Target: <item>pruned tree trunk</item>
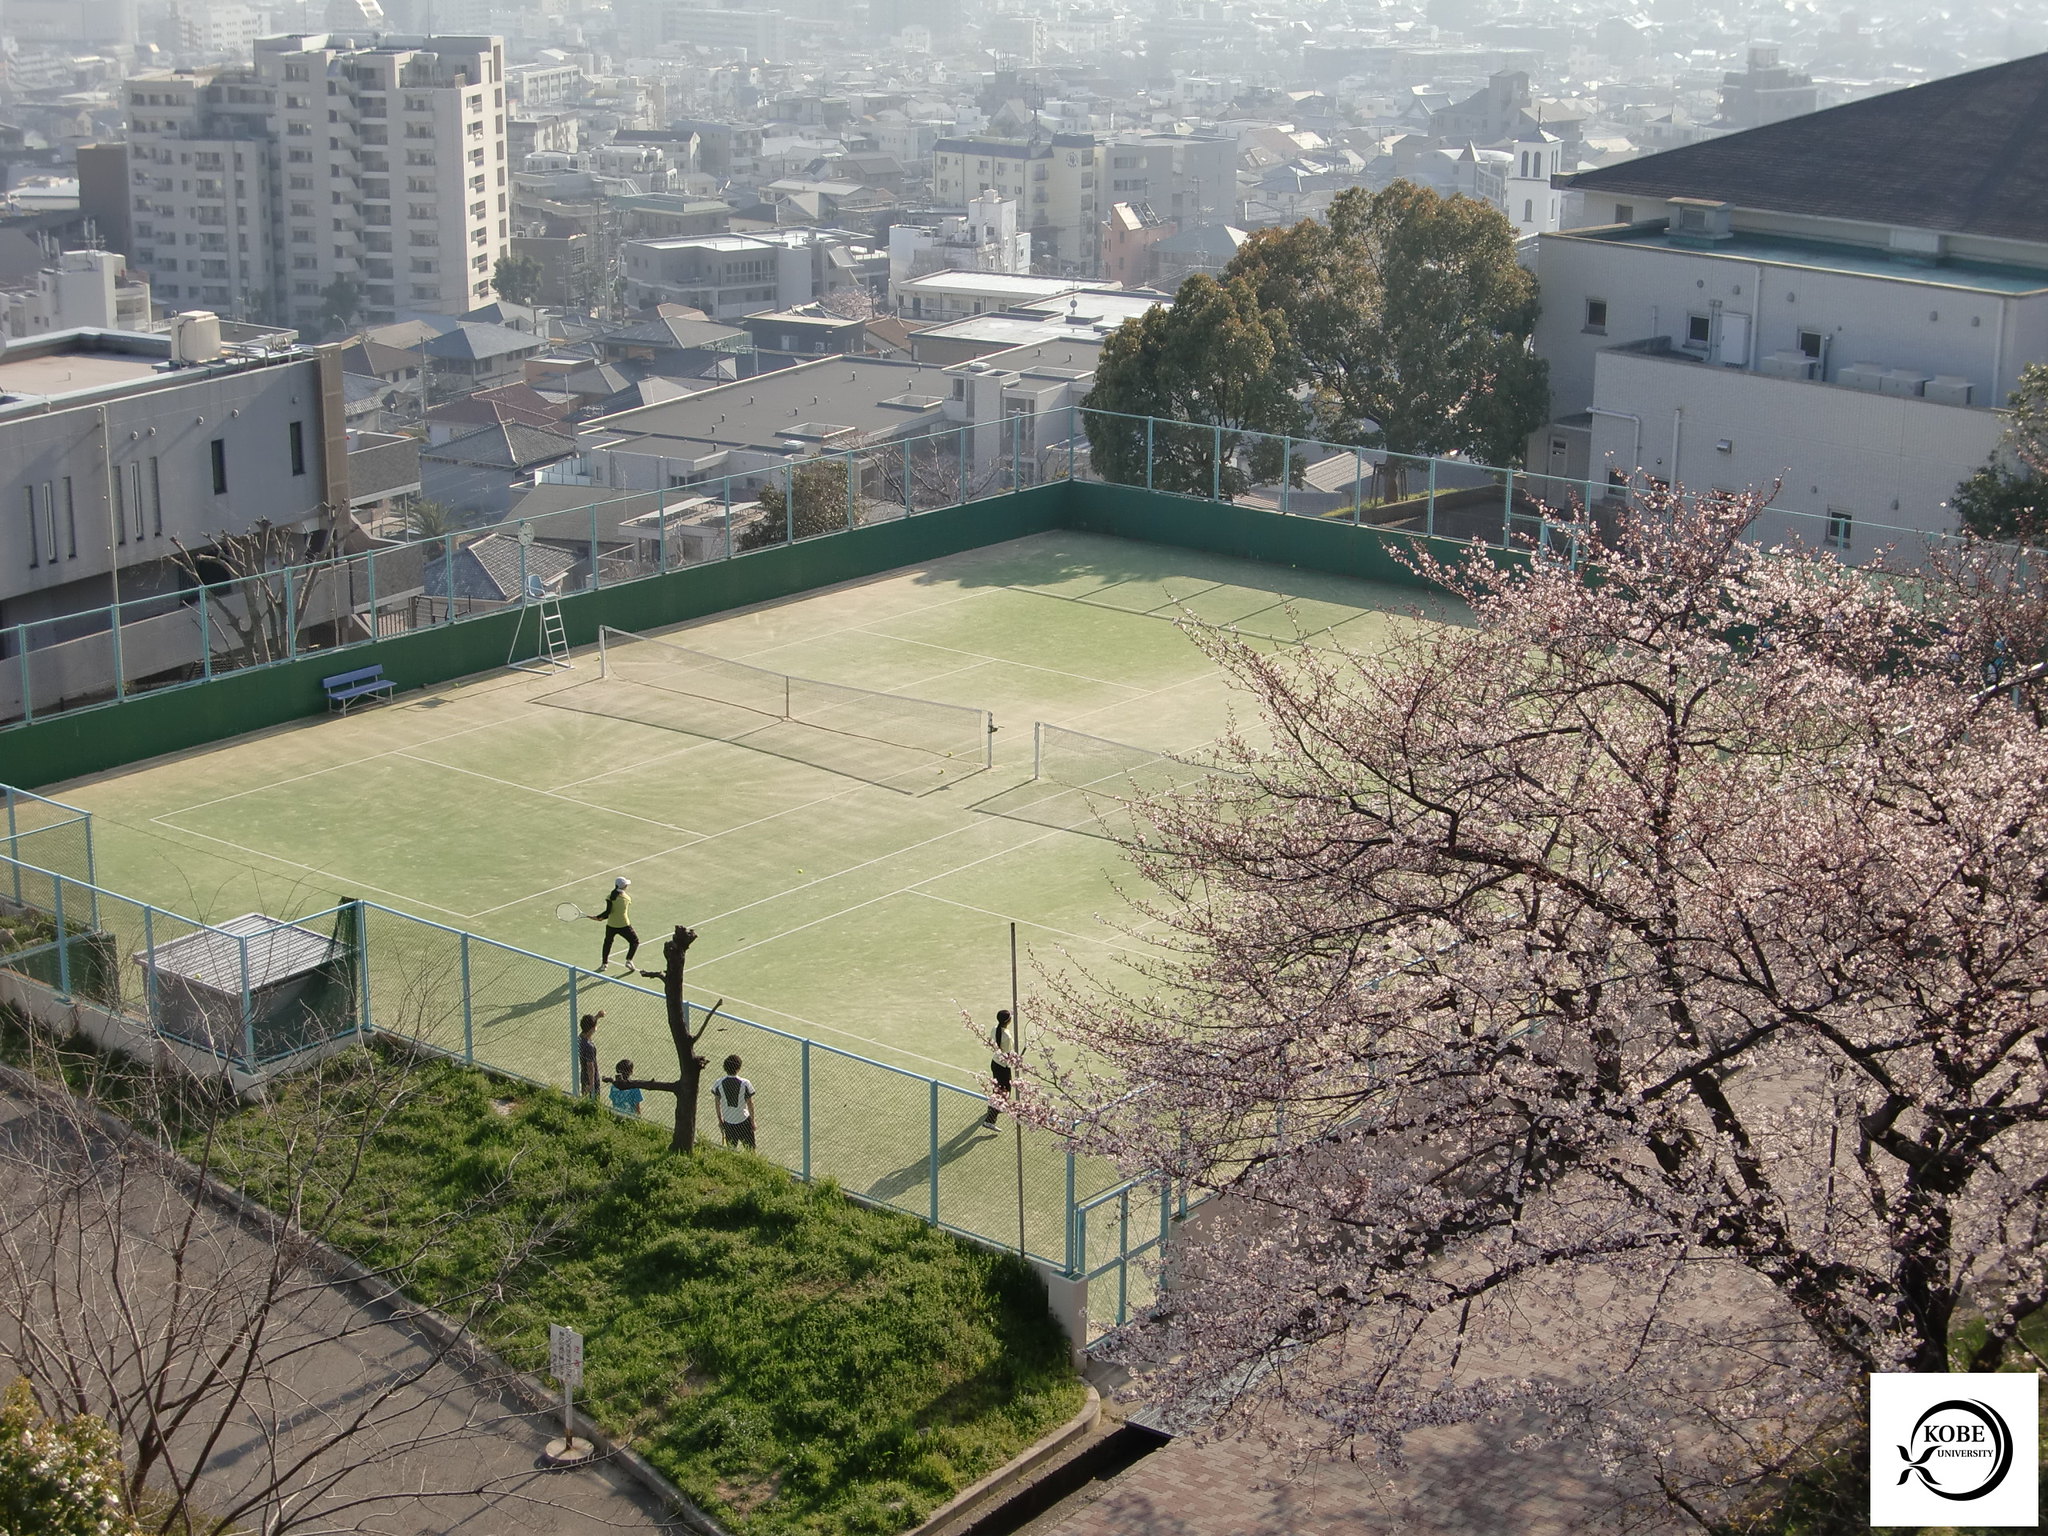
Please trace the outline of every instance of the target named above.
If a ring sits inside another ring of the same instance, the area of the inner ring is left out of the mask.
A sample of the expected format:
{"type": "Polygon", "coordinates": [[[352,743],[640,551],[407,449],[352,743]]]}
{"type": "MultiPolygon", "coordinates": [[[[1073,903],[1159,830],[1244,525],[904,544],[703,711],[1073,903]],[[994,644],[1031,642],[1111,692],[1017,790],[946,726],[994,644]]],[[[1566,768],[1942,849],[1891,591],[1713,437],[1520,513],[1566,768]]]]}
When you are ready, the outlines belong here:
{"type": "Polygon", "coordinates": [[[708,1010],[694,1030],[690,1026],[687,1002],[683,998],[683,978],[686,953],[697,937],[696,932],[679,923],[663,947],[666,965],[660,973],[641,973],[661,978],[668,1025],[678,1060],[678,1076],[675,1080],[625,1079],[616,1082],[622,1088],[670,1093],[675,1099],[671,1151],[686,1152],[694,1148],[699,1097],[707,1059],[695,1050],[723,1006],[722,998],[708,1010]]]}

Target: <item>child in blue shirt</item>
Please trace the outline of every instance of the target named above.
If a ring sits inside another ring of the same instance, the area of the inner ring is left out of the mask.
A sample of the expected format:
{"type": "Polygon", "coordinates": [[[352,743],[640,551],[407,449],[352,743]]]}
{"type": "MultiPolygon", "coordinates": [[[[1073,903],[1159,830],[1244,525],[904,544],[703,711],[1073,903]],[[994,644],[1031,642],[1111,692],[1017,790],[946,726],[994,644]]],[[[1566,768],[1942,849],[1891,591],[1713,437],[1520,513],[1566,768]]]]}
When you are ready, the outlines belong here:
{"type": "Polygon", "coordinates": [[[617,1062],[609,1093],[610,1106],[617,1112],[637,1116],[641,1114],[643,1091],[636,1087],[623,1086],[634,1077],[634,1062],[627,1058],[617,1062]]]}

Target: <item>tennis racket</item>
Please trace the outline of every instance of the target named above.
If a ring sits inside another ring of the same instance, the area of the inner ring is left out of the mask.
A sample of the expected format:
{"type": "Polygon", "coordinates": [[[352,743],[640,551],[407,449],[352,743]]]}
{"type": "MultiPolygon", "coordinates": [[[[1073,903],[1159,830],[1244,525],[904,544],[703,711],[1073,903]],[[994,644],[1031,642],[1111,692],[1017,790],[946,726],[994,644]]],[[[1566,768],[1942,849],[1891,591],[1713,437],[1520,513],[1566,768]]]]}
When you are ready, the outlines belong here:
{"type": "Polygon", "coordinates": [[[558,904],[555,910],[556,919],[567,922],[592,916],[585,912],[575,903],[565,901],[558,904]]]}

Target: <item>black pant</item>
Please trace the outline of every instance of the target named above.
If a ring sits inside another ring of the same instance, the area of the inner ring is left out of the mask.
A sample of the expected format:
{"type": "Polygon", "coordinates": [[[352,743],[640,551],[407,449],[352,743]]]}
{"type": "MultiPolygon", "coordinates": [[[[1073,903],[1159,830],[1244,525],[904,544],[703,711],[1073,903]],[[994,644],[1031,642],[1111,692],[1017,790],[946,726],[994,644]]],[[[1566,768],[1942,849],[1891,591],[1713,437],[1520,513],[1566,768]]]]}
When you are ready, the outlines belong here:
{"type": "Polygon", "coordinates": [[[600,961],[601,967],[608,964],[613,943],[616,938],[623,937],[629,945],[625,960],[626,964],[631,965],[639,944],[639,939],[634,928],[629,925],[617,927],[606,926],[600,961]]]}
{"type": "Polygon", "coordinates": [[[993,1059],[990,1064],[991,1075],[994,1080],[994,1091],[983,1123],[994,1124],[999,1116],[997,1100],[1010,1095],[1012,1080],[1012,1070],[1008,1064],[993,1059]]]}
{"type": "Polygon", "coordinates": [[[730,1146],[744,1146],[751,1149],[755,1147],[755,1125],[751,1116],[746,1120],[736,1124],[720,1120],[720,1126],[725,1145],[730,1146]]]}

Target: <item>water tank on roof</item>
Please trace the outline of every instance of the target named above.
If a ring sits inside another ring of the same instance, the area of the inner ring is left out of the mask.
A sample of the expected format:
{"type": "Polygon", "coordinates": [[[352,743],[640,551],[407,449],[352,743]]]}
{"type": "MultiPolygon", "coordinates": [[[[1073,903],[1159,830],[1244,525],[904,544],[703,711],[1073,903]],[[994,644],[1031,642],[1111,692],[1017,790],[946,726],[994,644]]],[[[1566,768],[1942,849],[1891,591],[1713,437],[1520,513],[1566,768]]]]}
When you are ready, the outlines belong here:
{"type": "Polygon", "coordinates": [[[174,364],[202,363],[217,360],[222,352],[220,321],[214,312],[192,311],[175,314],[170,325],[171,358],[174,364]]]}

